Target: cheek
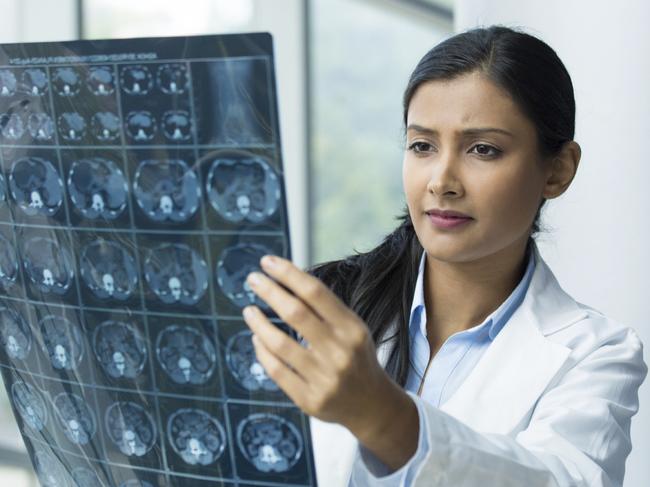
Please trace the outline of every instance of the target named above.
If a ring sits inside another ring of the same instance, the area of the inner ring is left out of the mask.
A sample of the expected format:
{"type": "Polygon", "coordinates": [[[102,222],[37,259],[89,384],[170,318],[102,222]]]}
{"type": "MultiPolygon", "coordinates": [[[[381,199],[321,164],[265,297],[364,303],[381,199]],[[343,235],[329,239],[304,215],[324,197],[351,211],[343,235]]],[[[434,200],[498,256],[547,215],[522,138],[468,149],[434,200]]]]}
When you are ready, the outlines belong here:
{"type": "Polygon", "coordinates": [[[500,175],[492,180],[486,187],[492,188],[483,194],[491,201],[484,201],[486,208],[491,208],[492,216],[504,225],[525,227],[531,223],[538,206],[542,187],[542,183],[539,175],[528,170],[519,169],[508,173],[500,175]]]}

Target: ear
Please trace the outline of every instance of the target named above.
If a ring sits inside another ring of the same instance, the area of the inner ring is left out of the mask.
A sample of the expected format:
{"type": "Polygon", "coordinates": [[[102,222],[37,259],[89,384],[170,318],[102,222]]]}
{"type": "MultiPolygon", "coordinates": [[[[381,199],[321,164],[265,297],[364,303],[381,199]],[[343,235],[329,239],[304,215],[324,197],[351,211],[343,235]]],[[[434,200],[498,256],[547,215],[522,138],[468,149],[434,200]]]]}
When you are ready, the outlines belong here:
{"type": "Polygon", "coordinates": [[[548,175],[543,194],[543,198],[552,199],[557,197],[564,193],[571,183],[577,171],[581,155],[581,147],[576,141],[569,141],[564,143],[558,154],[554,156],[548,167],[548,175]]]}

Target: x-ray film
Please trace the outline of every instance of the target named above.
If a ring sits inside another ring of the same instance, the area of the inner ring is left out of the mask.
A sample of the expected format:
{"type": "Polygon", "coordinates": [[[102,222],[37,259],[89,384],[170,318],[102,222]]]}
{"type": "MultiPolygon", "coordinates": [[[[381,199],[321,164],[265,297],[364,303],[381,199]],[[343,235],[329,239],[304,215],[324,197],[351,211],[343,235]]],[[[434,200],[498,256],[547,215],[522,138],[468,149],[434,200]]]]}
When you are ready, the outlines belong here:
{"type": "Polygon", "coordinates": [[[249,329],[240,317],[243,306],[257,303],[283,331],[299,338],[246,284],[247,273],[259,269],[259,259],[268,252],[291,259],[275,86],[272,41],[268,33],[0,45],[0,369],[14,413],[41,485],[58,487],[131,486],[316,486],[309,420],[270,378],[256,357],[249,329]]]}

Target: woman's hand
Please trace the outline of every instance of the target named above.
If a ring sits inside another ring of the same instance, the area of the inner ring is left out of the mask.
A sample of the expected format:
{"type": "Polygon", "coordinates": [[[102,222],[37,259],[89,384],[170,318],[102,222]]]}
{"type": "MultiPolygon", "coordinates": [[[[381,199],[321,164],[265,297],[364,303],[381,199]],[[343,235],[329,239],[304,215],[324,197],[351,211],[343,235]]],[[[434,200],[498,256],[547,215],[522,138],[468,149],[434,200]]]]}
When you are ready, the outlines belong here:
{"type": "Polygon", "coordinates": [[[306,273],[282,257],[266,255],[260,262],[264,271],[295,294],[294,296],[263,274],[256,272],[249,274],[247,282],[254,292],[273,309],[282,320],[298,332],[307,342],[306,346],[301,345],[278,328],[255,306],[248,306],[243,311],[244,319],[253,332],[253,341],[257,357],[267,373],[304,413],[325,421],[339,423],[346,427],[387,465],[397,467],[405,462],[414,452],[417,445],[417,410],[411,399],[386,373],[377,360],[375,346],[365,323],[317,278],[306,273]]]}

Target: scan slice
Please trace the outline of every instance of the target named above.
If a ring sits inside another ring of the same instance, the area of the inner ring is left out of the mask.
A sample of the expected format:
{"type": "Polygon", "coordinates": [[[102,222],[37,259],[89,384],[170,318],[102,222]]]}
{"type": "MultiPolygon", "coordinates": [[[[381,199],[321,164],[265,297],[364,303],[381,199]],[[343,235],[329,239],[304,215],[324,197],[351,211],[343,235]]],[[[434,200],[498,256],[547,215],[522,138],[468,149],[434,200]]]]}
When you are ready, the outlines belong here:
{"type": "Polygon", "coordinates": [[[85,349],[82,332],[79,326],[71,321],[60,316],[49,315],[45,317],[40,321],[39,326],[43,340],[42,345],[44,352],[48,357],[54,369],[59,370],[72,370],[77,368],[83,357],[85,349]]]}
{"type": "Polygon", "coordinates": [[[54,165],[48,160],[38,157],[23,157],[13,163],[9,177],[9,184],[12,196],[23,212],[30,216],[40,215],[47,216],[52,216],[59,210],[63,201],[63,183],[54,165]]]}
{"type": "Polygon", "coordinates": [[[82,140],[85,135],[87,127],[85,119],[77,112],[63,112],[58,118],[58,126],[61,137],[65,140],[71,142],[77,142],[82,140]]]}
{"type": "Polygon", "coordinates": [[[0,124],[2,136],[8,140],[18,140],[23,136],[25,129],[23,120],[17,113],[5,113],[0,116],[0,124]]]}
{"type": "Polygon", "coordinates": [[[84,467],[78,467],[72,470],[72,477],[74,482],[73,487],[105,487],[105,486],[94,471],[84,467]]]}
{"type": "Polygon", "coordinates": [[[226,437],[225,430],[218,420],[202,410],[185,408],[175,412],[168,418],[167,427],[167,434],[168,440],[175,452],[189,465],[209,465],[215,462],[221,455],[225,449],[226,437]]]}
{"type": "Polygon", "coordinates": [[[157,129],[155,117],[148,111],[134,111],[127,114],[126,119],[126,132],[132,140],[139,142],[144,142],[152,140],[155,136],[157,129]]]}
{"type": "Polygon", "coordinates": [[[9,70],[4,69],[0,69],[0,96],[7,97],[12,96],[16,93],[17,87],[17,83],[16,78],[13,72],[9,70]]]}
{"type": "Polygon", "coordinates": [[[147,355],[146,341],[135,327],[129,324],[117,321],[107,320],[95,329],[93,340],[93,348],[98,361],[108,376],[117,379],[121,378],[134,379],[141,373],[146,363],[147,355]]]}
{"type": "Polygon", "coordinates": [[[140,406],[132,402],[116,402],[107,408],[105,415],[105,424],[106,430],[110,439],[119,449],[124,455],[131,456],[143,456],[152,448],[156,440],[157,432],[156,427],[152,418],[146,410],[140,406]]]}
{"type": "Polygon", "coordinates": [[[18,259],[14,247],[11,242],[0,233],[0,288],[8,289],[14,285],[18,276],[18,259]]]}
{"type": "Polygon", "coordinates": [[[189,167],[185,161],[178,159],[168,159],[166,160],[145,160],[140,162],[135,174],[133,186],[133,192],[138,205],[148,218],[156,222],[173,222],[177,223],[189,220],[197,211],[201,196],[201,190],[196,173],[189,167]]]}
{"type": "Polygon", "coordinates": [[[59,295],[64,295],[73,283],[74,273],[72,259],[67,249],[60,247],[54,240],[35,236],[27,241],[24,248],[23,265],[27,276],[32,284],[43,293],[51,293],[59,295]]]}
{"type": "Polygon", "coordinates": [[[53,399],[56,415],[63,430],[65,435],[69,441],[75,444],[82,445],[88,444],[95,434],[96,430],[96,420],[93,411],[88,405],[87,401],[78,395],[65,393],[60,393],[53,399]]]}
{"type": "Polygon", "coordinates": [[[180,110],[171,110],[164,113],[162,119],[163,133],[167,139],[176,142],[190,140],[192,133],[192,128],[191,117],[188,111],[180,110]]]}
{"type": "Polygon", "coordinates": [[[184,93],[188,85],[188,77],[186,65],[179,63],[169,63],[160,65],[157,70],[157,83],[163,93],[170,94],[179,94],[184,93]]]}
{"type": "Polygon", "coordinates": [[[279,387],[275,383],[266,373],[265,369],[257,359],[252,341],[252,332],[249,330],[242,330],[229,338],[226,347],[226,361],[228,369],[235,379],[245,388],[250,391],[268,391],[272,392],[279,391],[279,387]]]}
{"type": "Polygon", "coordinates": [[[206,184],[206,190],[212,207],[225,219],[236,223],[246,220],[255,223],[263,221],[275,213],[281,201],[280,184],[278,178],[270,165],[260,158],[249,159],[217,159],[212,163],[206,184]]]}
{"type": "Polygon", "coordinates": [[[38,141],[47,141],[53,139],[55,130],[54,123],[51,117],[47,114],[43,112],[36,112],[29,115],[27,124],[29,132],[32,138],[38,141]]]}
{"type": "Polygon", "coordinates": [[[174,383],[181,384],[189,384],[198,385],[206,383],[213,374],[216,364],[216,351],[214,345],[204,333],[190,326],[170,325],[160,332],[156,341],[156,353],[159,364],[174,383]]]}
{"type": "Polygon", "coordinates": [[[41,487],[71,487],[65,468],[52,452],[51,450],[46,450],[40,445],[33,455],[34,467],[36,474],[40,483],[41,487]]]}
{"type": "Polygon", "coordinates": [[[31,68],[24,71],[21,78],[23,87],[26,93],[35,96],[40,96],[46,94],[48,89],[48,79],[45,70],[38,68],[31,68]]]}
{"type": "Polygon", "coordinates": [[[217,283],[226,296],[237,306],[242,308],[250,304],[254,304],[268,310],[266,303],[259,299],[246,281],[247,275],[251,272],[260,270],[259,263],[262,256],[273,253],[266,248],[257,244],[247,243],[245,244],[240,244],[224,249],[219,257],[216,267],[216,271],[217,283]]]}
{"type": "Polygon", "coordinates": [[[115,90],[115,82],[112,68],[108,66],[94,66],[89,68],[89,70],[86,81],[88,89],[96,96],[100,96],[111,95],[115,90]]]}
{"type": "Polygon", "coordinates": [[[153,86],[153,77],[149,68],[143,65],[126,66],[121,72],[120,81],[122,89],[129,95],[147,95],[153,86]]]}
{"type": "Polygon", "coordinates": [[[138,279],[138,272],[134,258],[124,246],[119,243],[102,239],[99,239],[85,245],[81,250],[80,265],[80,273],[84,283],[96,297],[103,300],[112,298],[120,301],[124,301],[131,297],[136,290],[138,279]]]}
{"type": "Polygon", "coordinates": [[[82,159],[74,162],[71,167],[68,178],[68,191],[74,207],[83,217],[93,220],[98,219],[113,220],[120,216],[127,206],[128,187],[122,170],[112,161],[107,159],[97,157],[90,159],[82,159]]]}
{"type": "Polygon", "coordinates": [[[52,83],[55,91],[59,96],[66,97],[74,96],[79,93],[81,86],[81,78],[77,70],[71,67],[62,67],[54,69],[52,76],[52,83]]]}
{"type": "Polygon", "coordinates": [[[0,342],[5,350],[9,358],[23,360],[27,357],[31,349],[32,339],[32,334],[29,326],[20,313],[12,309],[0,306],[0,342]]]}
{"type": "Polygon", "coordinates": [[[96,140],[103,142],[111,142],[117,140],[120,136],[121,120],[117,115],[111,112],[97,112],[91,119],[91,131],[96,140]]]}
{"type": "Polygon", "coordinates": [[[48,412],[45,402],[39,392],[32,386],[22,381],[16,381],[11,388],[11,396],[14,406],[19,413],[25,424],[35,431],[41,431],[45,426],[47,422],[48,412]]]}
{"type": "Polygon", "coordinates": [[[201,299],[207,290],[208,282],[208,273],[207,264],[195,251],[185,244],[162,244],[148,252],[144,265],[144,275],[149,286],[159,299],[166,304],[181,303],[185,305],[194,305],[201,299]]]}
{"type": "Polygon", "coordinates": [[[301,435],[297,428],[291,423],[277,415],[269,413],[256,413],[250,415],[240,422],[237,428],[237,440],[239,449],[246,459],[260,472],[285,472],[295,465],[302,453],[303,447],[301,435]]]}

